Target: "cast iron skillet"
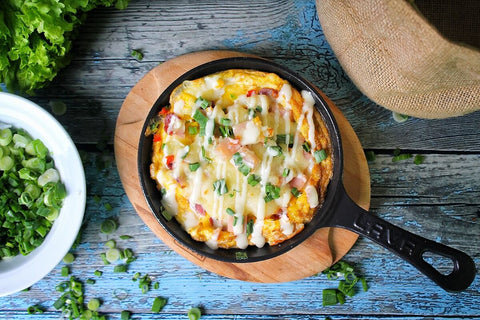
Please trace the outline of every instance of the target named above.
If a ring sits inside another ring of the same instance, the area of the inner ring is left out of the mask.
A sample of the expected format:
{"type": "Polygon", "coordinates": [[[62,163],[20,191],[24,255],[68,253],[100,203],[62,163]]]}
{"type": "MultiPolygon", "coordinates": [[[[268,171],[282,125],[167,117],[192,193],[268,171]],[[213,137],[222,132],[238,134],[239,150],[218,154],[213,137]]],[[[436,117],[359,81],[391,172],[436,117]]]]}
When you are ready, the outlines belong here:
{"type": "Polygon", "coordinates": [[[476,271],[474,262],[469,256],[462,252],[442,244],[426,239],[395,226],[381,219],[356,205],[348,196],[342,183],[343,155],[339,129],[331,112],[315,87],[297,74],[273,62],[259,58],[236,57],[217,60],[199,66],[187,72],[174,81],[160,96],[153,106],[147,117],[140,139],[138,153],[138,168],[141,186],[147,202],[159,222],[172,237],[191,250],[201,255],[224,262],[237,263],[254,262],[269,259],[286,252],[302,242],[321,227],[339,227],[347,229],[364,236],[383,246],[414,266],[447,291],[460,291],[468,288],[475,276],[476,271]],[[273,246],[266,245],[262,248],[250,247],[244,250],[236,249],[210,249],[206,244],[193,240],[173,218],[169,222],[161,213],[161,194],[157,188],[155,181],[150,178],[149,167],[151,160],[152,137],[144,134],[149,122],[164,106],[168,105],[171,91],[184,81],[199,78],[220,71],[235,68],[274,72],[299,90],[309,90],[314,97],[317,110],[321,115],[330,133],[334,163],[333,177],[329,184],[323,205],[317,209],[312,221],[296,236],[280,244],[273,246]],[[447,275],[441,273],[422,257],[427,252],[450,259],[453,263],[453,270],[447,275]]]}

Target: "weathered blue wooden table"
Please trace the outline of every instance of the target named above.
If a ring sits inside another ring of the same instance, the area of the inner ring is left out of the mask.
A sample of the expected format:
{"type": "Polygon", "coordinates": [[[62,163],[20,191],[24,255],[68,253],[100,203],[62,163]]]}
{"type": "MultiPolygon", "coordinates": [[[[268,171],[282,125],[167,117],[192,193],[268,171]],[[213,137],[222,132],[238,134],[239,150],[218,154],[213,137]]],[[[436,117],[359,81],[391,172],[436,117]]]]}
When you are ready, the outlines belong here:
{"type": "MultiPolygon", "coordinates": [[[[314,1],[303,0],[253,1],[164,1],[133,0],[126,10],[104,9],[92,11],[77,40],[72,63],[62,71],[49,87],[40,92],[32,99],[50,111],[49,101],[61,99],[67,106],[67,112],[57,118],[69,132],[82,155],[87,179],[88,195],[81,243],[73,252],[76,258],[70,269],[79,280],[96,279],[96,284],[85,284],[85,299],[99,298],[102,303],[99,312],[113,319],[119,319],[121,310],[131,310],[133,319],[187,319],[187,311],[192,307],[202,307],[204,319],[435,319],[480,319],[480,281],[478,276],[466,291],[448,294],[415,269],[386,250],[363,238],[359,239],[343,260],[355,265],[357,271],[368,280],[369,291],[360,291],[342,305],[322,307],[322,290],[338,285],[321,274],[292,282],[273,284],[250,283],[225,278],[204,270],[175,253],[153,234],[135,212],[122,187],[116,168],[112,145],[117,116],[124,99],[134,85],[150,70],[160,63],[182,54],[203,50],[226,49],[255,54],[276,61],[302,74],[325,92],[341,110],[356,132],[364,149],[376,153],[376,160],[369,162],[372,189],[371,211],[393,224],[463,251],[470,255],[478,266],[480,262],[480,138],[480,113],[444,120],[410,119],[400,124],[393,120],[391,112],[375,104],[359,92],[343,71],[325,39],[316,14],[314,1]],[[127,273],[114,273],[112,265],[104,265],[99,255],[105,251],[105,241],[115,238],[119,247],[132,249],[137,259],[131,263],[127,273]],[[149,275],[159,286],[143,294],[132,278],[135,272],[149,275]],[[425,156],[423,164],[417,165],[411,160],[392,162],[393,152],[397,149],[425,156]],[[109,216],[119,220],[119,229],[111,236],[99,231],[101,222],[109,216]],[[150,310],[153,300],[158,295],[169,299],[165,307],[158,315],[150,310]],[[141,50],[145,57],[140,62],[131,55],[133,49],[141,50]],[[94,270],[104,271],[100,278],[93,274],[94,270]],[[130,235],[130,239],[119,239],[120,235],[130,235]]],[[[54,287],[63,280],[60,263],[53,271],[27,291],[0,298],[0,319],[58,319],[61,314],[52,305],[59,296],[54,287]],[[42,314],[28,315],[27,308],[36,304],[46,311],[42,314]]]]}

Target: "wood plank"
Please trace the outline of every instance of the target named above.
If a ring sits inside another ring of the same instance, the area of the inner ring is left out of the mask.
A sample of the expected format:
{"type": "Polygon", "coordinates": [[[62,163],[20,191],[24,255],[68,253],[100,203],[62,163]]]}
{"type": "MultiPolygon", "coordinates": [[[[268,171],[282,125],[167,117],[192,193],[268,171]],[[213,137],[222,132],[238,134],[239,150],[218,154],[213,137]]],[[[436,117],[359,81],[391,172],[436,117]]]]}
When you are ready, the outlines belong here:
{"type": "Polygon", "coordinates": [[[58,118],[67,128],[77,143],[94,143],[101,137],[106,136],[112,139],[114,123],[123,100],[133,86],[150,70],[160,63],[182,54],[208,49],[226,49],[247,52],[270,58],[302,74],[327,94],[345,115],[352,125],[364,147],[370,149],[403,149],[453,152],[480,152],[479,130],[480,112],[463,117],[444,120],[432,120],[412,119],[402,124],[396,123],[391,116],[391,112],[376,105],[358,91],[345,74],[325,40],[315,12],[314,2],[305,0],[296,2],[284,1],[261,1],[253,3],[246,10],[244,4],[221,4],[207,0],[193,3],[186,1],[153,3],[144,0],[133,2],[127,10],[103,9],[92,12],[76,43],[72,64],[63,70],[49,88],[40,91],[34,99],[48,109],[48,101],[59,98],[69,106],[67,114],[58,118]],[[145,59],[140,62],[131,57],[132,49],[142,49],[145,59]],[[84,133],[84,123],[92,123],[93,130],[84,133]],[[265,18],[272,22],[265,25],[265,18]]]}

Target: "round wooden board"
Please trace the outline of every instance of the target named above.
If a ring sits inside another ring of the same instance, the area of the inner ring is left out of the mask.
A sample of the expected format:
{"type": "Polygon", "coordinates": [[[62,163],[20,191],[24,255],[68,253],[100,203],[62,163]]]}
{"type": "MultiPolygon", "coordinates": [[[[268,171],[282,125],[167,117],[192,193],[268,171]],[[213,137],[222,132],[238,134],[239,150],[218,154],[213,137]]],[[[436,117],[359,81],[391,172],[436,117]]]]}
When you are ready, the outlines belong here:
{"type": "MultiPolygon", "coordinates": [[[[183,246],[166,232],[151,212],[141,190],[137,168],[137,151],[142,128],[148,113],[160,94],[178,77],[192,68],[204,63],[218,59],[237,56],[252,56],[247,54],[229,51],[202,51],[179,56],[159,65],[144,76],[132,89],[125,99],[118,116],[114,140],[115,154],[118,169],[123,186],[130,201],[138,214],[151,230],[168,246],[187,259],[205,269],[220,275],[234,279],[264,283],[292,281],[311,276],[324,270],[343,257],[350,249],[358,238],[358,234],[339,228],[321,228],[301,244],[286,253],[266,261],[250,263],[226,263],[198,255],[183,246]]],[[[362,147],[353,129],[340,111],[328,98],[324,96],[336,119],[341,132],[344,154],[349,154],[344,160],[344,185],[349,196],[361,207],[368,210],[370,203],[370,179],[368,167],[362,147]]]]}

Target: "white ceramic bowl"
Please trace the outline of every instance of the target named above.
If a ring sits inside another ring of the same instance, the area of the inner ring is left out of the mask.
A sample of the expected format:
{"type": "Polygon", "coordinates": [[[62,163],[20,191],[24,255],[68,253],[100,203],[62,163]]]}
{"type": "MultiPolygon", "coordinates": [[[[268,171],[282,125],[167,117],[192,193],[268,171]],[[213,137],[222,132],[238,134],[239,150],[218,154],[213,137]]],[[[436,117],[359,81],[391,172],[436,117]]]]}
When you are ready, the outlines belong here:
{"type": "Polygon", "coordinates": [[[0,125],[9,124],[15,127],[25,129],[32,137],[41,139],[49,150],[66,188],[67,194],[59,215],[41,246],[37,248],[26,256],[19,255],[13,258],[0,260],[0,296],[8,295],[29,287],[47,275],[62,259],[69,250],[75,240],[83,220],[86,200],[86,187],[84,169],[77,150],[70,137],[59,122],[45,110],[31,101],[12,94],[0,92],[0,125]]]}

